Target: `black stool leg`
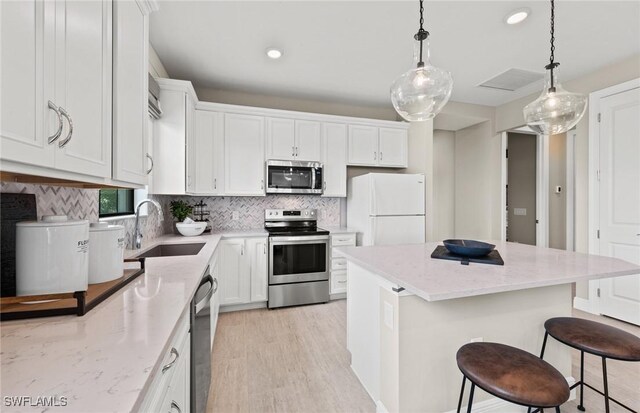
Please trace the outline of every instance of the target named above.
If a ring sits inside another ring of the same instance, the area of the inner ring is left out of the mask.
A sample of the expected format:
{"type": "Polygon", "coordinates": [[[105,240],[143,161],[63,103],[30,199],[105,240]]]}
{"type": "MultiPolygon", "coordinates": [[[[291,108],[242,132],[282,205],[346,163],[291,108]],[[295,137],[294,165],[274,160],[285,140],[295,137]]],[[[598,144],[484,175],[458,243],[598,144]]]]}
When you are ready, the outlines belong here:
{"type": "Polygon", "coordinates": [[[584,388],[584,351],[581,351],[580,368],[580,403],[577,408],[577,409],[581,411],[585,411],[586,410],[583,404],[584,388]]]}
{"type": "Polygon", "coordinates": [[[608,387],[607,375],[606,364],[606,359],[604,356],[602,359],[603,376],[604,386],[605,408],[606,413],[610,412],[609,402],[608,387]]]}
{"type": "Polygon", "coordinates": [[[557,405],[555,409],[556,413],[561,413],[560,407],[558,406],[557,405]]]}
{"type": "Polygon", "coordinates": [[[544,335],[543,343],[540,355],[540,358],[543,359],[544,354],[546,346],[548,336],[548,332],[545,332],[545,337],[544,335]]]}
{"type": "Polygon", "coordinates": [[[461,411],[462,402],[463,398],[466,380],[466,376],[463,375],[462,387],[461,388],[458,405],[457,412],[458,413],[462,412],[461,411]]]}
{"type": "Polygon", "coordinates": [[[472,409],[473,400],[474,394],[475,385],[472,381],[472,383],[470,391],[469,400],[467,409],[467,413],[471,413],[472,409]]]}

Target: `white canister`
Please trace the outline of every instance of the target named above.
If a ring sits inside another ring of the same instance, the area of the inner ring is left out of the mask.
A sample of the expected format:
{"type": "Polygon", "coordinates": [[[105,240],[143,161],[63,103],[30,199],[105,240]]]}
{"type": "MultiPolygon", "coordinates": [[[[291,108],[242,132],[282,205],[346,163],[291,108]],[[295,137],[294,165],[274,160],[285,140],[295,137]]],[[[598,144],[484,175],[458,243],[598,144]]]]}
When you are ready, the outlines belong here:
{"type": "Polygon", "coordinates": [[[125,242],[125,230],[123,226],[117,225],[110,225],[107,223],[90,223],[89,236],[90,241],[89,252],[89,284],[101,283],[114,280],[123,276],[123,266],[125,242]]]}
{"type": "Polygon", "coordinates": [[[89,245],[89,223],[85,220],[69,220],[67,216],[43,216],[42,221],[31,221],[16,223],[16,288],[18,296],[63,293],[87,290],[88,285],[89,245]]]}

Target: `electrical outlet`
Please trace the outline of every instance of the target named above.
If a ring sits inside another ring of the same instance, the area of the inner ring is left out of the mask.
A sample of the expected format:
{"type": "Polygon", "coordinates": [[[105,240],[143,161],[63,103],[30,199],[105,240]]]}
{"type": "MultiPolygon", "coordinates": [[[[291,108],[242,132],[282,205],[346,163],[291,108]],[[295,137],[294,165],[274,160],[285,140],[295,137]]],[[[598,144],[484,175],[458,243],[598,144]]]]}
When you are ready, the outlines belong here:
{"type": "Polygon", "coordinates": [[[477,338],[473,338],[468,342],[472,343],[479,342],[483,342],[483,337],[475,337],[477,338]]]}
{"type": "Polygon", "coordinates": [[[233,211],[232,214],[232,220],[239,220],[239,211],[233,211]]]}

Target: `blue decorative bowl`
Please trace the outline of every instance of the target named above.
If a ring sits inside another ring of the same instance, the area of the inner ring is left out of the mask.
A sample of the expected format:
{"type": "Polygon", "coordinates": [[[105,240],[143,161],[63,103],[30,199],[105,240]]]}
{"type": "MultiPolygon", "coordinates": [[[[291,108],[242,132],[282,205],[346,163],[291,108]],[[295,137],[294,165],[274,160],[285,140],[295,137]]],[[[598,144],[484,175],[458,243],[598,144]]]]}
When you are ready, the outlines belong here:
{"type": "Polygon", "coordinates": [[[495,245],[479,241],[471,240],[451,239],[442,241],[445,247],[450,253],[466,257],[480,257],[485,256],[495,249],[495,245]]]}

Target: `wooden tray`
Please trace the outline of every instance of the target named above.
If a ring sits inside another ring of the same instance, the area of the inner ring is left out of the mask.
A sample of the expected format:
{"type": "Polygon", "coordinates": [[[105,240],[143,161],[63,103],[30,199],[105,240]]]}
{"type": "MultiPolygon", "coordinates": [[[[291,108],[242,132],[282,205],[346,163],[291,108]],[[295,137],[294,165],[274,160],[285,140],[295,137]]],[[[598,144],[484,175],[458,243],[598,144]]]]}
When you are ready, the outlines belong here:
{"type": "Polygon", "coordinates": [[[86,291],[79,291],[71,293],[49,294],[41,295],[6,297],[0,298],[0,321],[66,315],[73,315],[82,316],[129,283],[145,272],[145,258],[136,258],[134,259],[126,259],[125,262],[136,262],[140,263],[140,268],[125,269],[122,277],[112,281],[96,284],[91,284],[86,291]],[[34,304],[24,304],[24,302],[41,301],[45,300],[58,300],[34,304]]]}

